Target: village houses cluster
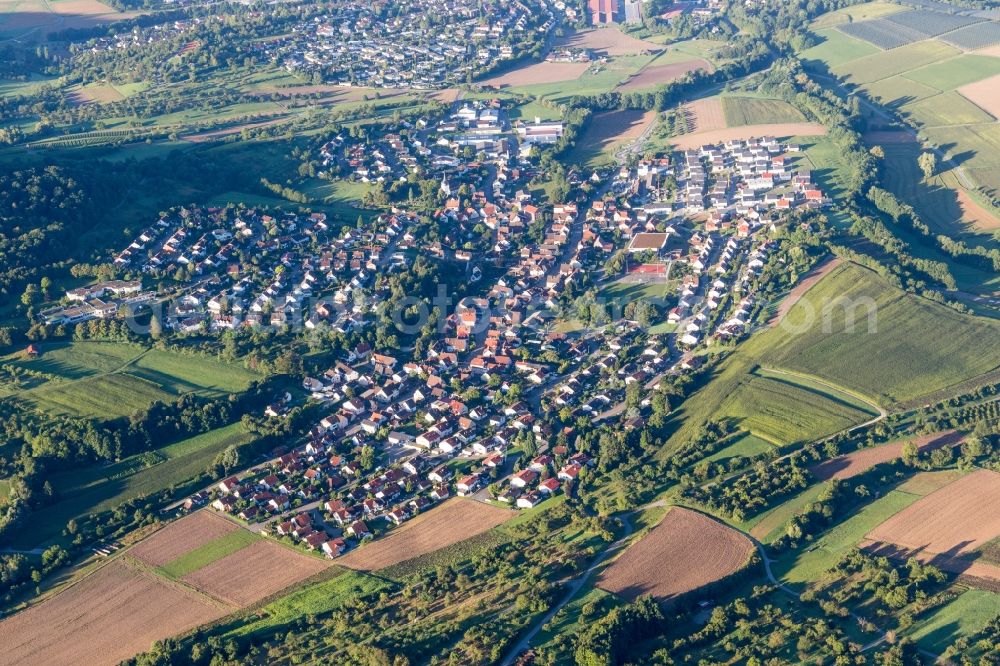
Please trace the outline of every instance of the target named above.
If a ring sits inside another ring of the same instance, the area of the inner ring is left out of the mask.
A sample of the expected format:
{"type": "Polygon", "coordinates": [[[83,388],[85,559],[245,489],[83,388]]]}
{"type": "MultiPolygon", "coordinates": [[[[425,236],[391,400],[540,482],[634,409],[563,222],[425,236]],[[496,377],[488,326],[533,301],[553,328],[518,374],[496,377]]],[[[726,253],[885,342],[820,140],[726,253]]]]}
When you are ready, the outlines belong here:
{"type": "Polygon", "coordinates": [[[556,7],[538,0],[498,0],[483,3],[470,0],[402,0],[394,3],[391,17],[366,4],[344,4],[327,14],[318,16],[294,26],[290,35],[258,45],[271,59],[293,72],[318,76],[325,82],[349,86],[430,89],[463,83],[500,63],[522,57],[530,45],[538,43],[558,22],[556,7]]]}

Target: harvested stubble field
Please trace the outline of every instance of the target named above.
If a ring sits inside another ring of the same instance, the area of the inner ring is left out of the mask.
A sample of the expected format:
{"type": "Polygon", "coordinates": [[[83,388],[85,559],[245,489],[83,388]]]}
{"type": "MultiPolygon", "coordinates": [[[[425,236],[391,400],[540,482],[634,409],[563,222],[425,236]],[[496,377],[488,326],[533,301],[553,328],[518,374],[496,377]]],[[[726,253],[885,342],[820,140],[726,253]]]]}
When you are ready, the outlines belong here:
{"type": "Polygon", "coordinates": [[[0,622],[0,665],[21,666],[72,664],[76,666],[110,666],[150,648],[153,642],[178,634],[227,614],[233,609],[212,602],[179,586],[170,584],[149,573],[130,568],[120,559],[116,559],[93,574],[43,602],[0,622]]]}
{"type": "Polygon", "coordinates": [[[638,90],[652,88],[659,85],[668,83],[683,76],[689,72],[704,70],[709,72],[713,71],[712,65],[705,60],[699,58],[683,62],[667,64],[647,66],[625,83],[618,87],[618,90],[638,90]]]}
{"type": "Polygon", "coordinates": [[[517,515],[515,511],[497,507],[473,500],[454,497],[440,506],[420,515],[384,537],[351,552],[339,559],[338,563],[355,570],[377,571],[440,549],[485,532],[503,523],[517,515]]]}
{"type": "Polygon", "coordinates": [[[764,136],[786,137],[797,136],[822,136],[826,134],[826,128],[819,123],[807,122],[772,124],[760,125],[752,125],[686,134],[671,140],[677,150],[685,150],[697,148],[707,144],[714,144],[735,139],[747,139],[764,136]]]}
{"type": "Polygon", "coordinates": [[[952,430],[941,433],[934,433],[911,439],[867,448],[822,462],[809,468],[814,477],[822,481],[833,479],[848,479],[863,473],[876,465],[900,458],[907,443],[911,442],[922,452],[958,444],[962,439],[961,434],[952,430]]]}
{"type": "Polygon", "coordinates": [[[482,81],[483,84],[495,86],[499,88],[569,81],[578,79],[591,66],[587,63],[570,63],[543,62],[531,64],[482,81]]]}
{"type": "Polygon", "coordinates": [[[270,541],[257,541],[251,545],[218,560],[183,577],[182,581],[213,597],[238,606],[244,606],[254,603],[305,579],[321,571],[330,565],[325,561],[295,552],[289,548],[270,541]]]}
{"type": "Polygon", "coordinates": [[[663,46],[655,43],[637,39],[625,34],[616,27],[606,27],[576,32],[556,41],[557,47],[587,48],[604,55],[614,56],[638,54],[661,51],[663,46]]]}
{"type": "Polygon", "coordinates": [[[132,556],[152,566],[161,566],[211,541],[240,528],[236,523],[214,514],[209,511],[203,510],[191,514],[164,527],[132,548],[129,552],[132,556]]]}
{"type": "Polygon", "coordinates": [[[649,593],[661,600],[668,600],[724,578],[742,568],[748,561],[755,547],[744,535],[700,513],[680,507],[673,507],[657,526],[637,543],[632,545],[602,573],[597,583],[597,587],[630,600],[649,593]]]}
{"type": "Polygon", "coordinates": [[[717,97],[697,100],[685,105],[686,112],[693,121],[693,132],[707,132],[726,128],[726,118],[721,100],[717,97]]]}
{"type": "Polygon", "coordinates": [[[928,495],[883,523],[867,535],[868,547],[875,549],[882,545],[908,552],[953,557],[970,554],[1000,535],[1000,513],[995,508],[1000,505],[1000,474],[987,470],[978,470],[928,495]]]}

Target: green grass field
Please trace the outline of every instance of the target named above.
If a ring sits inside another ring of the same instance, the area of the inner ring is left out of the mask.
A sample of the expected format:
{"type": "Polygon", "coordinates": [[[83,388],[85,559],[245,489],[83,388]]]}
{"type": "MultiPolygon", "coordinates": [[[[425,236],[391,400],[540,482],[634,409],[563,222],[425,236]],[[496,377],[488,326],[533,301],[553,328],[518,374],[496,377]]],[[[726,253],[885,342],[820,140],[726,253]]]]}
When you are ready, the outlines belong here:
{"type": "Polygon", "coordinates": [[[910,104],[940,95],[940,90],[910,80],[901,75],[886,78],[866,84],[860,88],[873,100],[884,106],[896,108],[906,104],[910,104]]]}
{"type": "Polygon", "coordinates": [[[804,550],[792,551],[781,558],[774,566],[776,575],[783,581],[789,583],[806,583],[815,581],[826,571],[831,568],[869,532],[883,522],[919,499],[919,495],[893,490],[863,507],[862,509],[828,531],[804,550]]]}
{"type": "Polygon", "coordinates": [[[828,28],[815,31],[822,41],[817,45],[801,52],[800,57],[805,62],[813,61],[824,63],[830,67],[835,67],[869,55],[882,53],[877,47],[858,39],[849,36],[833,28],[828,28]]]}
{"type": "Polygon", "coordinates": [[[948,307],[896,290],[872,271],[847,263],[835,269],[804,295],[783,320],[783,324],[757,333],[721,364],[710,381],[695,392],[676,410],[670,422],[677,426],[660,455],[667,456],[698,433],[705,422],[734,417],[751,425],[740,426],[764,438],[788,443],[818,436],[852,418],[861,423],[870,417],[860,410],[845,411],[844,394],[827,389],[825,394],[779,388],[754,376],[760,366],[804,374],[885,406],[916,398],[989,372],[1000,365],[1000,347],[982,344],[1000,334],[1000,322],[958,313],[948,307]],[[845,324],[845,309],[837,304],[842,296],[856,308],[853,332],[845,324]],[[824,318],[830,323],[824,331],[824,318]]]}
{"type": "Polygon", "coordinates": [[[238,624],[224,635],[228,637],[240,637],[253,635],[266,636],[309,615],[328,613],[361,596],[380,591],[389,587],[382,579],[359,572],[344,569],[340,569],[333,578],[300,588],[268,604],[255,613],[260,618],[250,622],[238,624]]]}
{"type": "Polygon", "coordinates": [[[242,549],[261,539],[257,534],[245,529],[237,529],[202,545],[157,568],[158,572],[171,579],[178,579],[242,549]]]}
{"type": "Polygon", "coordinates": [[[871,2],[847,7],[824,14],[812,22],[811,28],[822,28],[830,26],[882,17],[905,10],[903,6],[887,2],[871,2]]]}
{"type": "Polygon", "coordinates": [[[732,441],[723,448],[705,459],[709,462],[720,462],[724,463],[733,458],[738,457],[747,458],[773,450],[773,445],[769,442],[748,432],[744,432],[736,435],[732,441]]]}
{"type": "Polygon", "coordinates": [[[22,394],[20,398],[41,410],[51,414],[104,419],[131,415],[155,401],[168,401],[177,396],[164,390],[155,382],[126,373],[115,373],[80,380],[70,383],[47,384],[22,394]]]}
{"type": "Polygon", "coordinates": [[[722,100],[727,126],[734,127],[749,125],[805,122],[804,116],[790,104],[782,100],[747,97],[723,97],[722,100]]]}
{"type": "Polygon", "coordinates": [[[1000,323],[958,313],[948,307],[900,291],[892,287],[873,272],[851,264],[843,264],[810,290],[789,312],[782,325],[758,337],[765,365],[805,373],[868,396],[877,397],[887,403],[912,399],[980,375],[1000,366],[1000,348],[981,343],[1000,335],[1000,323]],[[844,303],[850,303],[855,321],[854,330],[850,329],[844,303]]]}
{"type": "Polygon", "coordinates": [[[904,635],[916,641],[919,647],[935,654],[940,654],[960,637],[975,634],[1000,613],[1000,595],[985,590],[968,589],[952,601],[934,610],[927,615],[918,619],[904,635]]]}
{"type": "Polygon", "coordinates": [[[849,82],[857,84],[869,83],[916,69],[922,66],[934,64],[960,53],[957,49],[941,42],[933,41],[921,41],[885,52],[881,52],[847,61],[842,60],[838,63],[829,62],[834,73],[848,78],[849,82]]]}
{"type": "Polygon", "coordinates": [[[181,394],[190,393],[211,397],[244,390],[257,375],[237,365],[227,363],[203,354],[190,354],[146,348],[136,344],[79,341],[70,343],[55,343],[42,345],[42,354],[38,359],[24,360],[14,354],[1,361],[44,373],[51,378],[32,388],[18,392],[18,398],[43,411],[54,414],[105,419],[130,415],[156,401],[171,401],[181,394]]]}
{"type": "Polygon", "coordinates": [[[990,115],[958,93],[953,91],[949,91],[912,103],[902,105],[899,110],[906,118],[915,122],[925,128],[952,125],[990,123],[994,121],[990,115]]]}
{"type": "Polygon", "coordinates": [[[758,376],[741,385],[730,394],[719,410],[719,417],[737,420],[736,429],[747,431],[780,447],[816,439],[839,431],[866,420],[867,413],[835,400],[827,394],[798,387],[776,379],[758,376]]]}
{"type": "Polygon", "coordinates": [[[146,496],[176,485],[181,485],[201,475],[221,452],[231,445],[238,446],[253,441],[253,436],[245,432],[241,424],[237,423],[166,446],[153,452],[136,455],[109,466],[93,466],[50,474],[48,478],[59,498],[55,504],[43,508],[32,514],[32,529],[23,531],[16,541],[15,547],[29,547],[54,539],[70,519],[113,508],[122,502],[137,497],[146,496]]]}
{"type": "Polygon", "coordinates": [[[991,56],[969,55],[963,55],[919,68],[912,68],[905,74],[905,78],[944,91],[951,90],[995,75],[1000,73],[1000,59],[991,56]]]}

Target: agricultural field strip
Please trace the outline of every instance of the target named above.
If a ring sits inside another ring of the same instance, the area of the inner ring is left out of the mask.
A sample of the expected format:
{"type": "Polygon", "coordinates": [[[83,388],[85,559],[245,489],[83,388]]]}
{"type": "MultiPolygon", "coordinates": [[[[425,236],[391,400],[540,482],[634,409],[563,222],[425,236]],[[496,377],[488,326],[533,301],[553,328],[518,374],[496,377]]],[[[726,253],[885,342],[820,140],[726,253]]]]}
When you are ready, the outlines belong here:
{"type": "Polygon", "coordinates": [[[233,553],[249,546],[261,538],[254,533],[244,529],[238,529],[223,535],[201,545],[193,550],[183,554],[159,567],[158,571],[169,578],[178,579],[233,553]]]}

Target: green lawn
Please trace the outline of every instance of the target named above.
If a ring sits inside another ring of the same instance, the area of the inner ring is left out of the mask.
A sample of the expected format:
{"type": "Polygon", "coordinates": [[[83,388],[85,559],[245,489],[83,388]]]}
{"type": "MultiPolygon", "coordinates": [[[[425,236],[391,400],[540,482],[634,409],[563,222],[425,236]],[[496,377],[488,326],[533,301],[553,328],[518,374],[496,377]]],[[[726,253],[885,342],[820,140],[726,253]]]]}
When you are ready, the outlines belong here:
{"type": "Polygon", "coordinates": [[[89,513],[111,509],[126,500],[155,493],[169,487],[182,484],[201,475],[219,454],[229,446],[238,446],[252,441],[253,436],[245,432],[240,422],[169,445],[153,452],[136,455],[109,466],[91,466],[47,475],[56,493],[59,501],[32,514],[32,529],[23,531],[16,541],[15,547],[28,547],[55,539],[71,518],[78,518],[89,513]]]}
{"type": "Polygon", "coordinates": [[[238,529],[201,545],[158,568],[158,572],[172,579],[178,579],[242,549],[261,539],[257,534],[245,529],[238,529]]]}
{"type": "Polygon", "coordinates": [[[884,106],[895,108],[939,95],[941,91],[936,88],[929,87],[911,80],[901,75],[897,75],[866,84],[860,88],[873,100],[884,106]]]}
{"type": "Polygon", "coordinates": [[[52,375],[69,380],[74,380],[93,375],[112,372],[123,367],[145,351],[143,346],[124,343],[89,341],[45,343],[38,345],[42,353],[38,358],[27,360],[21,359],[19,354],[10,355],[0,361],[52,375]]]}
{"type": "Polygon", "coordinates": [[[141,377],[123,373],[115,373],[80,380],[69,383],[50,383],[23,393],[20,398],[41,410],[51,414],[104,419],[131,415],[156,401],[171,401],[176,395],[164,390],[156,383],[141,377]]]}
{"type": "Polygon", "coordinates": [[[972,635],[981,630],[987,623],[1000,614],[1000,595],[985,590],[969,589],[950,602],[919,619],[904,635],[916,641],[920,648],[939,655],[960,637],[972,635]]]}

